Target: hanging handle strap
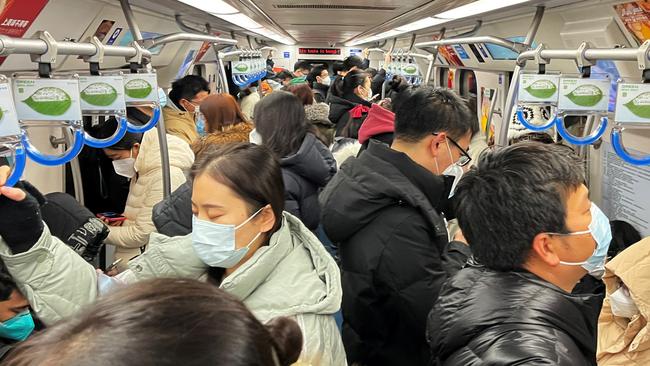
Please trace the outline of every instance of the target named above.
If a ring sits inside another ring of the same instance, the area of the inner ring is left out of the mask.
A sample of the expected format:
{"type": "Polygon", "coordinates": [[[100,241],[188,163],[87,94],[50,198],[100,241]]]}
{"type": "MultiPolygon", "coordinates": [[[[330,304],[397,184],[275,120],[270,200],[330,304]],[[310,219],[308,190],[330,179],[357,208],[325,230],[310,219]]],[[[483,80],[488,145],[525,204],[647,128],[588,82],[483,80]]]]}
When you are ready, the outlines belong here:
{"type": "Polygon", "coordinates": [[[574,145],[589,145],[595,142],[603,136],[607,128],[608,122],[608,117],[606,116],[601,117],[599,126],[595,129],[589,135],[582,137],[577,137],[571,134],[565,127],[564,118],[558,118],[557,125],[556,125],[558,133],[561,135],[564,140],[574,145]]]}
{"type": "Polygon", "coordinates": [[[26,153],[29,158],[35,162],[45,166],[56,166],[65,164],[74,159],[82,150],[84,143],[84,130],[79,126],[73,126],[74,130],[73,142],[66,152],[60,155],[49,155],[41,153],[31,142],[26,132],[23,133],[23,144],[26,150],[26,153]]]}
{"type": "Polygon", "coordinates": [[[650,165],[650,155],[642,156],[634,156],[628,152],[623,143],[622,137],[622,133],[624,128],[620,126],[616,126],[612,131],[611,136],[611,141],[615,151],[619,156],[624,161],[630,164],[639,166],[650,165]]]}
{"type": "Polygon", "coordinates": [[[23,174],[26,164],[27,158],[23,144],[19,142],[15,144],[6,146],[14,151],[14,165],[10,174],[4,185],[10,187],[14,186],[19,181],[23,174]]]}
{"type": "Polygon", "coordinates": [[[551,128],[556,124],[559,124],[558,119],[557,112],[555,112],[554,116],[548,120],[548,123],[541,125],[534,125],[525,117],[521,106],[518,106],[516,113],[517,119],[523,126],[532,131],[536,132],[540,132],[545,131],[551,128]]]}
{"type": "Polygon", "coordinates": [[[87,132],[85,132],[85,143],[89,146],[95,148],[106,148],[114,145],[120,141],[126,134],[128,130],[128,119],[124,116],[116,116],[116,120],[118,121],[118,125],[116,131],[111,137],[103,139],[96,138],[92,136],[87,132]]]}

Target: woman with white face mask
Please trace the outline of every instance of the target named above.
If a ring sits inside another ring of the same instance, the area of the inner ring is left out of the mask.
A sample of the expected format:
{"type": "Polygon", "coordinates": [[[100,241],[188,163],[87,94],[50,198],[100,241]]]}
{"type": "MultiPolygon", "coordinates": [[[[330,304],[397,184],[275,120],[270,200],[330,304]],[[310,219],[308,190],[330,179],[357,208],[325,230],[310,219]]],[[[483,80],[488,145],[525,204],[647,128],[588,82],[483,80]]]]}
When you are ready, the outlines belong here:
{"type": "Polygon", "coordinates": [[[605,273],[603,280],[606,286],[606,295],[598,322],[598,350],[597,357],[598,365],[650,365],[650,340],[647,335],[650,318],[650,269],[650,238],[646,238],[621,252],[605,265],[605,273]]]}
{"type": "MultiPolygon", "coordinates": [[[[27,243],[0,239],[0,257],[23,286],[35,289],[27,295],[32,306],[46,323],[74,315],[98,296],[132,282],[159,277],[205,279],[241,300],[262,323],[279,316],[290,317],[297,321],[303,333],[303,350],[298,363],[328,365],[347,365],[340,333],[333,315],[341,308],[342,292],[338,266],[315,236],[295,217],[283,211],[285,199],[284,185],[279,162],[266,147],[245,143],[214,146],[202,153],[192,169],[193,186],[192,195],[193,233],[187,236],[171,238],[152,233],[146,252],[128,263],[129,269],[111,278],[99,273],[67,246],[50,234],[48,229],[40,223],[38,215],[21,215],[26,218],[15,224],[34,228],[29,232],[39,237],[27,243]],[[38,260],[45,254],[48,263],[41,264],[38,260]],[[100,279],[103,286],[98,289],[100,279]]],[[[17,217],[20,212],[33,212],[34,198],[19,189],[2,187],[10,171],[9,167],[0,167],[0,216],[17,217]]],[[[145,153],[146,135],[137,159],[145,153]]],[[[0,238],[6,234],[0,230],[0,238]]]]}
{"type": "MultiPolygon", "coordinates": [[[[122,269],[126,268],[126,264],[132,258],[140,254],[148,242],[149,236],[155,229],[152,219],[153,206],[163,199],[162,174],[159,143],[156,130],[152,130],[143,135],[129,132],[116,144],[104,150],[105,154],[112,160],[115,173],[130,179],[129,191],[124,212],[124,221],[105,221],[112,228],[105,242],[116,247],[115,256],[113,260],[122,259],[120,263],[122,269]]],[[[171,187],[172,192],[186,181],[184,171],[188,171],[194,161],[194,155],[189,145],[179,138],[168,134],[167,139],[169,151],[171,187]]]]}

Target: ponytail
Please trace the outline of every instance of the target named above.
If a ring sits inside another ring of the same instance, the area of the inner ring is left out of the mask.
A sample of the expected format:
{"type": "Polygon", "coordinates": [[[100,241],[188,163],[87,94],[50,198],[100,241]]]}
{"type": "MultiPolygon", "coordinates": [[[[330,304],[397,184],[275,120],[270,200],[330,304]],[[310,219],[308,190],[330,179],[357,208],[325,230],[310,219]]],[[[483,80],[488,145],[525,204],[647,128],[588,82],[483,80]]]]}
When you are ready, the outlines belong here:
{"type": "Polygon", "coordinates": [[[354,70],[347,73],[345,77],[339,76],[335,79],[332,90],[335,96],[339,97],[344,98],[351,96],[356,88],[364,85],[366,79],[369,78],[368,74],[363,71],[359,70],[354,70]]]}

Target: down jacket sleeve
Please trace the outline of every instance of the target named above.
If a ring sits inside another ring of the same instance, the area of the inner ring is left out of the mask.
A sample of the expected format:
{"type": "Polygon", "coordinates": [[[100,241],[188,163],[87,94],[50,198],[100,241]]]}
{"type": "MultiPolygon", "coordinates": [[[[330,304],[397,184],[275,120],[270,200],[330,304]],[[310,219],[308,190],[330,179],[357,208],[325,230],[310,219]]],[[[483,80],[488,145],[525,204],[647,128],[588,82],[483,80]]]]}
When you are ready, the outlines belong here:
{"type": "Polygon", "coordinates": [[[52,235],[46,225],[37,243],[25,252],[13,255],[4,241],[0,239],[0,256],[22,293],[28,300],[35,313],[46,325],[50,325],[64,318],[75,314],[86,305],[93,303],[97,295],[97,275],[94,268],[62,241],[52,235]]]}
{"type": "MultiPolygon", "coordinates": [[[[111,227],[110,233],[106,241],[107,244],[128,248],[137,248],[145,246],[148,241],[150,233],[155,231],[155,227],[153,223],[151,215],[154,205],[162,200],[163,196],[163,188],[161,183],[156,184],[148,184],[145,195],[143,198],[143,206],[138,212],[137,216],[132,220],[126,220],[122,226],[111,227]]],[[[140,180],[145,180],[152,181],[153,177],[139,177],[140,180]]],[[[150,172],[149,175],[160,174],[160,170],[150,172]]]]}
{"type": "Polygon", "coordinates": [[[152,218],[156,228],[157,232],[170,237],[179,236],[184,236],[190,234],[192,230],[192,211],[191,202],[192,184],[188,181],[171,194],[171,196],[154,206],[152,218]]]}
{"type": "Polygon", "coordinates": [[[381,286],[388,290],[387,302],[398,319],[394,320],[403,324],[404,328],[424,336],[426,332],[426,320],[443,283],[448,277],[442,266],[441,251],[433,242],[429,234],[430,230],[422,219],[418,212],[404,217],[399,224],[395,225],[392,234],[385,239],[387,244],[382,254],[376,274],[381,286]]]}

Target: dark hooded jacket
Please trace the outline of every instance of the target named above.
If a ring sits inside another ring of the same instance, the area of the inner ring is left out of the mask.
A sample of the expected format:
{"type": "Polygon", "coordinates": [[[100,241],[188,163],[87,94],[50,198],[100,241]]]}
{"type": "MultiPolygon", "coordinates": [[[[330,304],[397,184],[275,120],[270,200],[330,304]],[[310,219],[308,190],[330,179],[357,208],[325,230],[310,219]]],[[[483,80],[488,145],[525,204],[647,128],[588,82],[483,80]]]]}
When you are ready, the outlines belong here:
{"type": "Polygon", "coordinates": [[[336,163],[329,149],[312,134],[308,133],[297,153],[280,159],[285,189],[285,210],[298,217],[312,231],[316,229],[320,222],[320,205],[318,201],[318,194],[336,173],[336,163]]]}
{"type": "MultiPolygon", "coordinates": [[[[344,98],[334,95],[330,95],[330,110],[329,117],[330,121],[336,125],[336,136],[342,136],[343,131],[351,118],[349,111],[359,105],[361,105],[370,108],[372,104],[355,95],[353,95],[348,98],[344,98]]],[[[357,136],[344,136],[349,137],[357,138],[357,136]]],[[[361,118],[365,119],[365,115],[361,118]]]]}
{"type": "Polygon", "coordinates": [[[463,266],[469,253],[469,246],[455,242],[448,243],[446,227],[440,212],[444,210],[453,180],[434,175],[410,159],[407,155],[393,150],[379,142],[371,141],[369,149],[358,158],[349,158],[321,195],[323,211],[322,224],[328,237],[338,245],[341,262],[343,297],[342,309],[344,318],[343,339],[350,364],[357,362],[363,365],[426,365],[430,357],[425,335],[426,319],[444,281],[463,266]]]}
{"type": "Polygon", "coordinates": [[[596,365],[596,323],[590,315],[591,301],[599,301],[595,295],[572,295],[527,271],[511,272],[498,272],[473,264],[463,269],[444,286],[440,293],[438,301],[430,314],[428,322],[428,333],[435,365],[463,366],[480,365],[549,365],[571,366],[596,365]]]}

